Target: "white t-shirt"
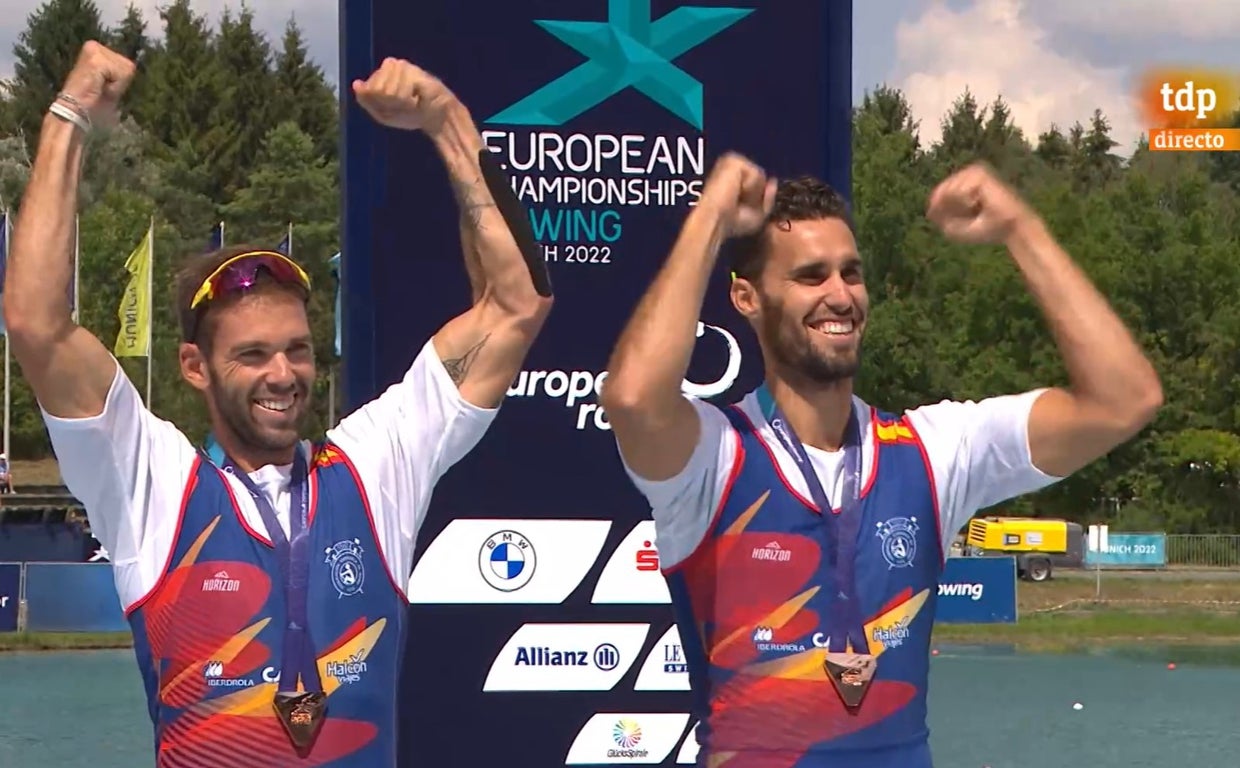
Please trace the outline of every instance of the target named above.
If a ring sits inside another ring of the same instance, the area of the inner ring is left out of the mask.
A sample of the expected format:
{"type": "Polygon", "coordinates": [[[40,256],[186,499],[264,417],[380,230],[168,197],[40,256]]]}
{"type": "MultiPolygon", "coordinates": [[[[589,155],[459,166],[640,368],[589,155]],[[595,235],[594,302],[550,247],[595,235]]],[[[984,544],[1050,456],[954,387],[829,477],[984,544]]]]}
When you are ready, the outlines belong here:
{"type": "MultiPolygon", "coordinates": [[[[1028,442],[1028,419],[1033,403],[1044,389],[966,402],[946,401],[923,406],[905,412],[924,447],[931,466],[939,509],[940,534],[946,555],[953,537],[978,510],[1050,485],[1062,479],[1045,474],[1032,464],[1028,442]]],[[[625,465],[629,476],[652,507],[661,565],[666,569],[684,560],[697,549],[710,527],[738,453],[740,436],[722,411],[698,398],[687,397],[701,417],[700,439],[688,464],[676,477],[661,481],[644,480],[625,465]]],[[[756,394],[751,392],[739,403],[779,461],[783,475],[805,499],[812,498],[800,469],[763,418],[756,394]]],[[[806,452],[825,493],[836,508],[840,505],[843,486],[843,451],[830,452],[805,445],[806,452]]],[[[852,404],[863,428],[862,471],[863,488],[874,471],[875,448],[870,406],[856,396],[852,404]]]]}
{"type": "MultiPolygon", "coordinates": [[[[184,490],[197,455],[195,447],[175,425],[148,412],[139,394],[119,365],[102,413],[90,418],[64,419],[42,412],[66,487],[84,504],[93,535],[109,553],[122,606],[127,609],[143,598],[158,583],[173,548],[184,490]]],[[[405,585],[411,572],[416,538],[437,480],[476,445],[496,416],[498,409],[482,409],[465,401],[428,340],[401,381],[345,418],[326,434],[354,463],[372,512],[380,548],[395,584],[405,585]]],[[[249,475],[271,502],[287,535],[289,520],[291,466],[268,465],[249,475]]],[[[251,529],[267,531],[256,506],[240,479],[228,476],[241,512],[251,529]]]]}

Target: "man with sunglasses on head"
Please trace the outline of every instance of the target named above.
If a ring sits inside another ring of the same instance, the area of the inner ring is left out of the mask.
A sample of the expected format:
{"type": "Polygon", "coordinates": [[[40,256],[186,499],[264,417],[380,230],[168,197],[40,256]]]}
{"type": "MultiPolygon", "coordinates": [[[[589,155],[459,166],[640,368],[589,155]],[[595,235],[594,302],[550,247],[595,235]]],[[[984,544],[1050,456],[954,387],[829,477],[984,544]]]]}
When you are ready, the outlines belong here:
{"type": "Polygon", "coordinates": [[[14,234],[4,299],[9,341],[38,399],[67,485],[84,503],[94,534],[111,555],[117,590],[131,624],[153,724],[158,765],[239,768],[302,765],[383,767],[396,765],[397,686],[407,613],[404,589],[412,564],[416,537],[438,478],[477,444],[493,419],[550,307],[550,286],[528,233],[507,223],[516,202],[502,182],[467,110],[440,81],[408,62],[388,59],[369,79],[351,84],[359,104],[384,126],[425,132],[446,165],[462,210],[461,235],[474,303],[426,342],[403,379],[328,431],[325,441],[310,443],[300,433],[316,374],[307,306],[311,282],[298,264],[274,251],[238,247],[189,259],[177,277],[181,374],[204,397],[213,430],[205,445],[195,447],[174,425],[151,414],[107,347],[71,319],[65,297],[84,143],[93,126],[115,120],[118,101],[135,73],[132,62],[94,42],[87,44],[45,119],[34,166],[14,234]]]}

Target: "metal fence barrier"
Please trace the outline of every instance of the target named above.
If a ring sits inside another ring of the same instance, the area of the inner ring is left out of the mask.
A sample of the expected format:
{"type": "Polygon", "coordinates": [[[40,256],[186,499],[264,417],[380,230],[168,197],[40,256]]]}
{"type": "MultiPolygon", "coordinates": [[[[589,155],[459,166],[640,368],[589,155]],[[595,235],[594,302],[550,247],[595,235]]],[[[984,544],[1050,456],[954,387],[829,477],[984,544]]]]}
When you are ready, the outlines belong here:
{"type": "Polygon", "coordinates": [[[1230,534],[1169,534],[1167,538],[1167,561],[1170,566],[1209,568],[1240,568],[1240,535],[1230,534]]]}

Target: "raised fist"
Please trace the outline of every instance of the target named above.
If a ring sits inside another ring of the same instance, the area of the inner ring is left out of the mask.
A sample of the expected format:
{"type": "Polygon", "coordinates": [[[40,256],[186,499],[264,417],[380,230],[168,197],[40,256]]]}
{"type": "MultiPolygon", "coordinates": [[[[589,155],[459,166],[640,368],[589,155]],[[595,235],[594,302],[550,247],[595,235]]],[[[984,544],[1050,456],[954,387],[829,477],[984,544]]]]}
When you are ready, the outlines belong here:
{"type": "Polygon", "coordinates": [[[730,237],[749,235],[762,227],[774,204],[776,185],[775,179],[769,180],[763,170],[747,158],[735,153],[727,153],[717,161],[706,180],[697,205],[720,216],[730,237]]]}
{"type": "Polygon", "coordinates": [[[458,101],[456,97],[440,80],[419,67],[403,59],[388,58],[366,81],[356,80],[351,85],[360,106],[382,125],[403,130],[422,130],[433,135],[442,126],[449,108],[458,101]]]}
{"type": "Polygon", "coordinates": [[[980,244],[993,244],[1005,242],[1020,222],[1036,216],[1019,196],[999,179],[989,167],[977,162],[952,175],[938,185],[930,195],[926,216],[950,239],[958,242],[980,244]]]}
{"type": "Polygon", "coordinates": [[[136,70],[134,63],[125,57],[94,41],[87,41],[83,46],[73,68],[67,77],[61,91],[76,100],[88,113],[93,125],[113,125],[117,119],[119,102],[132,80],[136,70]]]}

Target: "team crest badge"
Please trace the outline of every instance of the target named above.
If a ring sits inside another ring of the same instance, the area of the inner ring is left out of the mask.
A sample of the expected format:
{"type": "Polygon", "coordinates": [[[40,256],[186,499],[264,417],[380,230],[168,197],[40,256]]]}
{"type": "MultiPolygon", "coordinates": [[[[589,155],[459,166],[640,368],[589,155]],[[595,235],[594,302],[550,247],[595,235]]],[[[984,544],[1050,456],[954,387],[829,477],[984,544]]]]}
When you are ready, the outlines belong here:
{"type": "Polygon", "coordinates": [[[918,527],[916,518],[898,517],[877,524],[877,535],[881,541],[881,551],[890,569],[909,567],[913,565],[916,553],[918,527]]]}
{"type": "Polygon", "coordinates": [[[358,539],[340,541],[325,550],[326,554],[325,561],[330,569],[331,581],[341,598],[361,593],[364,580],[364,565],[361,557],[362,549],[358,539]]]}

